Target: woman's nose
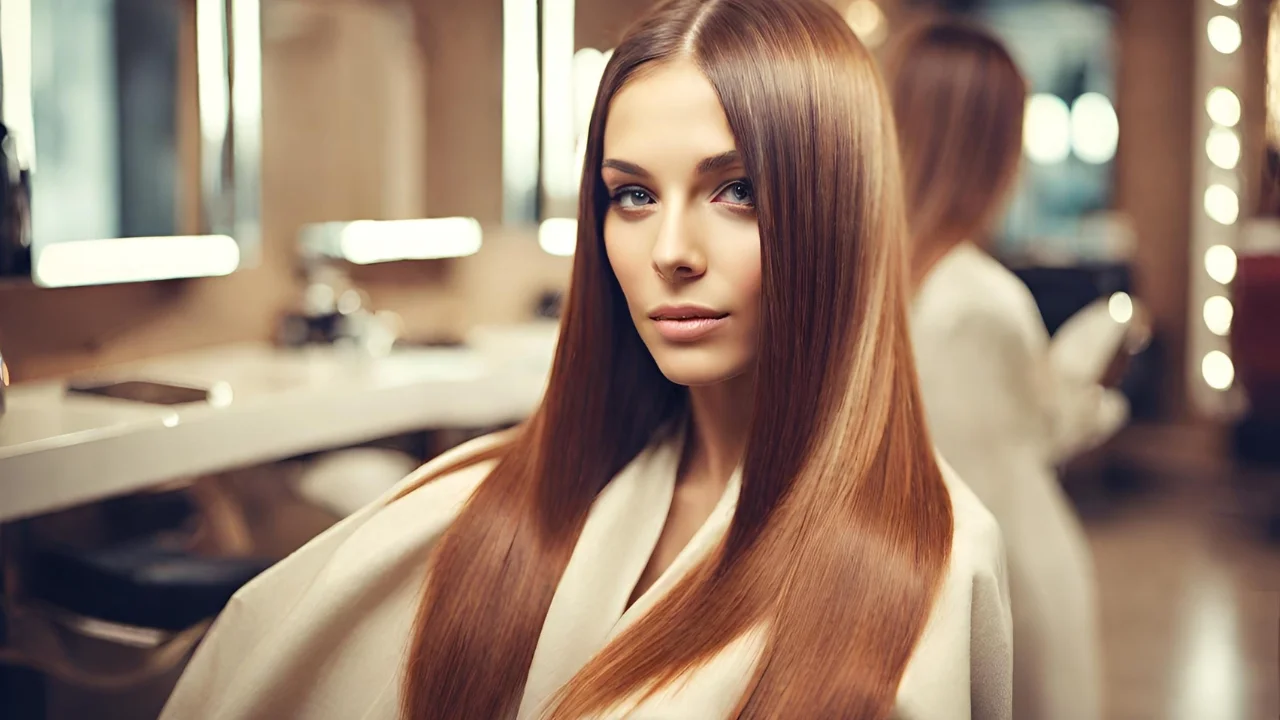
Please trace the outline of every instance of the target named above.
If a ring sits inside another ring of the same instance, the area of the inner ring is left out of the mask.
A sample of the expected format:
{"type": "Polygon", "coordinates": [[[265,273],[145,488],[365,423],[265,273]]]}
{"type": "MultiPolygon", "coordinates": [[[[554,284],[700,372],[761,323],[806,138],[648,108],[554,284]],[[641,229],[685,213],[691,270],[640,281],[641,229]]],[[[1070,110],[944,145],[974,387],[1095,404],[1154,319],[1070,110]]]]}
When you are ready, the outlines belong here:
{"type": "Polygon", "coordinates": [[[706,258],[698,238],[699,234],[696,225],[683,209],[677,207],[665,217],[659,229],[659,235],[654,245],[652,259],[654,270],[667,282],[676,282],[692,280],[706,273],[706,258]]]}

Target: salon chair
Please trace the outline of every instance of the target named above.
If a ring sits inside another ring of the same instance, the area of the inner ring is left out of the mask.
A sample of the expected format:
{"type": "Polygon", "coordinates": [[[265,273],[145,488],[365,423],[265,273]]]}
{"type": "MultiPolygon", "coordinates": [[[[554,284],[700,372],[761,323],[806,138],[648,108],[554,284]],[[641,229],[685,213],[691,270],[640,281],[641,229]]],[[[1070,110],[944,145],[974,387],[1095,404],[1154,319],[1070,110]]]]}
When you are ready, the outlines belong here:
{"type": "Polygon", "coordinates": [[[92,543],[45,537],[24,523],[6,529],[6,589],[0,627],[0,716],[38,720],[44,717],[44,679],[53,677],[64,683],[100,692],[132,688],[175,671],[203,636],[211,622],[238,589],[272,564],[273,560],[254,557],[209,555],[195,550],[196,545],[244,550],[244,541],[225,500],[208,482],[175,486],[154,493],[113,500],[94,508],[103,519],[92,543]]]}
{"type": "Polygon", "coordinates": [[[179,632],[217,615],[236,590],[270,565],[270,561],[256,558],[210,557],[194,554],[180,546],[150,536],[105,547],[84,549],[60,544],[52,544],[34,549],[29,556],[25,587],[27,596],[63,613],[123,625],[172,632],[179,632]]]}

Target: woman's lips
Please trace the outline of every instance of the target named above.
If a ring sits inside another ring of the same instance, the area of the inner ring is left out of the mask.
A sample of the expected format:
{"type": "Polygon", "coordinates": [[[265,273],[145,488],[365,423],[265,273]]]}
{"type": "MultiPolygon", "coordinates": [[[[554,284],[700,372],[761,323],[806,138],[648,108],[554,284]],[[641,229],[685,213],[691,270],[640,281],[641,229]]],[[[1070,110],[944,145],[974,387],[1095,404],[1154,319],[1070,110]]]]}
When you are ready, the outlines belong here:
{"type": "Polygon", "coordinates": [[[663,319],[654,321],[658,331],[667,341],[684,343],[696,341],[703,338],[727,322],[727,316],[718,318],[663,319]]]}
{"type": "Polygon", "coordinates": [[[661,336],[669,342],[688,343],[702,339],[729,321],[728,314],[699,307],[672,307],[659,309],[649,316],[661,336]]]}

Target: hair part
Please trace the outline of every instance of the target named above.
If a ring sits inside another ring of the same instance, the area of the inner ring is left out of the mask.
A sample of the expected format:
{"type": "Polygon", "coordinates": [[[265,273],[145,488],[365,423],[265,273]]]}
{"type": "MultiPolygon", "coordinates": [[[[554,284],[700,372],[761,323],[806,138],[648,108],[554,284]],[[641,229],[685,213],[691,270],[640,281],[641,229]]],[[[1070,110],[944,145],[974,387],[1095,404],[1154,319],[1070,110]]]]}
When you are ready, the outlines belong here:
{"type": "Polygon", "coordinates": [[[904,33],[889,51],[886,66],[901,146],[906,202],[911,225],[912,247],[910,270],[913,283],[918,285],[935,262],[960,241],[978,239],[998,217],[1013,186],[1021,157],[1027,84],[1005,46],[991,33],[961,20],[947,19],[927,21],[904,33]]]}
{"type": "Polygon", "coordinates": [[[603,219],[610,199],[599,174],[610,101],[623,86],[652,64],[683,57],[697,63],[717,92],[756,193],[762,260],[761,329],[752,425],[737,508],[721,545],[638,621],[595,656],[550,702],[550,718],[578,718],[657,691],[755,627],[765,630],[765,648],[734,717],[835,717],[876,720],[889,716],[904,669],[927,622],[949,558],[953,524],[950,501],[925,428],[906,326],[905,231],[894,129],[887,95],[870,56],[834,10],[815,0],[676,0],[661,5],[628,32],[605,68],[589,128],[580,197],[577,255],[545,400],[520,431],[490,455],[501,459],[433,551],[404,679],[403,716],[411,719],[507,717],[515,712],[552,597],[595,497],[623,466],[686,409],[686,390],[664,378],[639,337],[603,248],[603,219]]]}

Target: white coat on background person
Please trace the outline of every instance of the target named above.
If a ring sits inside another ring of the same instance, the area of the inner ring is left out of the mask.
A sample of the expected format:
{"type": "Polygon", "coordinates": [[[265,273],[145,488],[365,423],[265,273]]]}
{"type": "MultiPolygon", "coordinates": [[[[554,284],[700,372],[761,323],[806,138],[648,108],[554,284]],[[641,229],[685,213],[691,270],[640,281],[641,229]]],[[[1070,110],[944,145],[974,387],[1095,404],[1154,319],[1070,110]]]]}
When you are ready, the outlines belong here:
{"type": "Polygon", "coordinates": [[[902,154],[902,172],[911,236],[911,334],[927,421],[936,446],[994,515],[1006,540],[1014,634],[1014,717],[1018,720],[1100,720],[1104,703],[1095,572],[1084,532],[1056,477],[1056,463],[1115,432],[1128,417],[1124,397],[1099,385],[1101,370],[1120,347],[1125,328],[1105,320],[1105,307],[1092,307],[1073,325],[1061,347],[1052,347],[1029,289],[973,242],[996,223],[1016,178],[1022,152],[1022,122],[1028,92],[1026,81],[1001,42],[985,30],[952,19],[922,24],[900,35],[885,62],[902,154]]]}
{"type": "Polygon", "coordinates": [[[1106,439],[1127,420],[1127,403],[1118,392],[1078,381],[1052,363],[1048,336],[1029,290],[1010,272],[971,243],[961,243],[936,264],[915,296],[912,314],[912,337],[928,423],[941,454],[957,469],[996,518],[1006,539],[1014,629],[1015,717],[1068,719],[1101,717],[1101,665],[1094,570],[1085,534],[1059,483],[1054,464],[1106,439]]]}

